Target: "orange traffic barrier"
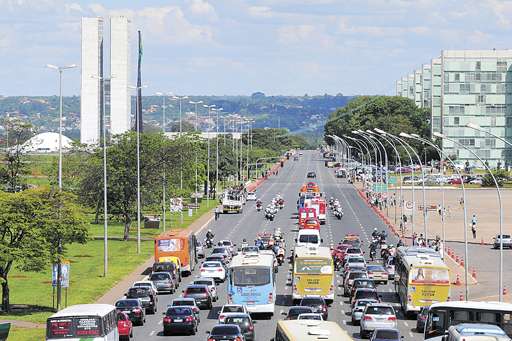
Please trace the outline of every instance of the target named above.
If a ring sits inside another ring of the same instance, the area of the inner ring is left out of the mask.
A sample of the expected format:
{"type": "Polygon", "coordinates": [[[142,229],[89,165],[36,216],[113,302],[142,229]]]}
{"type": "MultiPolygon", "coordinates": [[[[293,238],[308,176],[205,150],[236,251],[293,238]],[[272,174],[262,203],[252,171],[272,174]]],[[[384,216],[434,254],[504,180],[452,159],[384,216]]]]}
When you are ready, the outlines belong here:
{"type": "Polygon", "coordinates": [[[461,256],[460,260],[460,264],[459,262],[460,266],[464,267],[464,260],[461,256]]]}
{"type": "Polygon", "coordinates": [[[462,284],[461,281],[460,276],[458,273],[456,276],[456,279],[454,283],[453,284],[458,286],[462,284]]]}
{"type": "Polygon", "coordinates": [[[503,295],[508,295],[508,290],[505,286],[503,289],[503,295]]]}
{"type": "Polygon", "coordinates": [[[471,275],[475,280],[477,277],[477,275],[476,270],[477,269],[473,268],[471,274],[471,275]]]}
{"type": "Polygon", "coordinates": [[[462,293],[460,294],[459,295],[459,301],[463,301],[464,299],[464,297],[462,293]]]}

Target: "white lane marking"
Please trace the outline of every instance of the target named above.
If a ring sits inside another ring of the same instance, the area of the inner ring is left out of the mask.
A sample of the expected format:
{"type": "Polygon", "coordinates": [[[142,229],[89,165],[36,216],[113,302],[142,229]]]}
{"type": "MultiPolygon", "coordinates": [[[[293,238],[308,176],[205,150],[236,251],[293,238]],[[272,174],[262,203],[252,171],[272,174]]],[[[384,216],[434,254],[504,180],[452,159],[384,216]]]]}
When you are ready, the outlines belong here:
{"type": "Polygon", "coordinates": [[[155,331],[151,331],[149,335],[149,336],[153,336],[155,333],[155,331]]]}
{"type": "Polygon", "coordinates": [[[158,325],[162,325],[163,321],[161,320],[159,320],[158,323],[158,325]]]}
{"type": "Polygon", "coordinates": [[[414,337],[413,333],[411,332],[409,332],[410,337],[414,337]]]}
{"type": "Polygon", "coordinates": [[[347,321],[345,320],[342,321],[344,325],[347,325],[347,321]]]}
{"type": "Polygon", "coordinates": [[[407,321],[404,321],[404,325],[408,327],[409,327],[409,325],[407,321]]]}

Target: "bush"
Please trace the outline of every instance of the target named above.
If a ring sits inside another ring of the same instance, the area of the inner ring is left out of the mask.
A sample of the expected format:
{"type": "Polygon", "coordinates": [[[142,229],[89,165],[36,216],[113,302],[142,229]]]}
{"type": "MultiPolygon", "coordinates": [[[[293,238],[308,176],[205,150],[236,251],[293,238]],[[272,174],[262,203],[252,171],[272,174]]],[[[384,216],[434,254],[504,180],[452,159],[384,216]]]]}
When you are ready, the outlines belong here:
{"type": "MultiPolygon", "coordinates": [[[[497,182],[499,187],[502,187],[504,182],[508,180],[509,176],[508,172],[504,169],[500,169],[492,171],[492,173],[496,179],[497,182]]],[[[488,173],[483,177],[482,182],[482,187],[495,187],[495,184],[491,174],[488,173]]]]}

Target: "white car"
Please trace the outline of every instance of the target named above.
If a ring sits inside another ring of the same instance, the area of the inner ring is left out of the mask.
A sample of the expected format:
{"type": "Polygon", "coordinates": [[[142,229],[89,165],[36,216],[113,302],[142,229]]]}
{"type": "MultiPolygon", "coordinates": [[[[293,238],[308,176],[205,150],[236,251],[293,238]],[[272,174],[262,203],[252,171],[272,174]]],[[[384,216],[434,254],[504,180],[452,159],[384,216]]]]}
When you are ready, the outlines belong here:
{"type": "Polygon", "coordinates": [[[245,200],[250,201],[255,201],[257,200],[256,193],[254,192],[248,192],[247,195],[247,199],[245,200]]]}
{"type": "Polygon", "coordinates": [[[370,304],[366,306],[360,321],[360,335],[362,339],[368,336],[376,329],[385,328],[397,328],[397,321],[396,314],[393,307],[389,304],[381,303],[376,303],[374,304],[370,304]]]}
{"type": "Polygon", "coordinates": [[[212,278],[205,278],[201,277],[197,279],[195,279],[192,283],[192,284],[203,285],[207,285],[213,300],[213,301],[217,301],[218,299],[218,295],[215,280],[212,278]]]}
{"type": "Polygon", "coordinates": [[[297,320],[316,320],[323,321],[323,319],[322,314],[318,313],[302,313],[297,316],[297,320]]]}
{"type": "Polygon", "coordinates": [[[216,281],[221,282],[225,281],[226,277],[226,270],[222,264],[221,262],[215,261],[207,261],[203,263],[202,264],[200,270],[201,277],[206,278],[212,278],[216,281]]]}
{"type": "Polygon", "coordinates": [[[238,314],[242,313],[249,314],[249,313],[246,306],[245,305],[235,304],[224,304],[218,314],[219,323],[224,323],[225,318],[229,315],[232,314],[238,314]]]}
{"type": "Polygon", "coordinates": [[[145,288],[147,287],[151,289],[155,295],[158,293],[157,287],[155,285],[152,281],[137,281],[132,284],[132,287],[140,287],[145,288]]]}
{"type": "Polygon", "coordinates": [[[236,244],[235,244],[229,240],[222,240],[218,242],[218,246],[224,247],[228,248],[231,253],[231,254],[235,253],[235,248],[236,244]]]}

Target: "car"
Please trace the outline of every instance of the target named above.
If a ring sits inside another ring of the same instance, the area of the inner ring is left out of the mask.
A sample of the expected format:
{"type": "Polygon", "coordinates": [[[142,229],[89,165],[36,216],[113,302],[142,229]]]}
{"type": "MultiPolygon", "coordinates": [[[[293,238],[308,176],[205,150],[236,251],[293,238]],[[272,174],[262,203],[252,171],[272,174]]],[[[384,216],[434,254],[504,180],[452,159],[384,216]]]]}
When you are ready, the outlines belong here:
{"type": "Polygon", "coordinates": [[[302,306],[307,306],[313,308],[313,312],[322,314],[323,319],[326,320],[328,319],[328,308],[327,304],[323,298],[321,297],[311,296],[306,297],[302,298],[299,305],[302,306]]]}
{"type": "Polygon", "coordinates": [[[298,156],[294,156],[293,159],[293,161],[298,161],[299,159],[299,157],[298,156]]]}
{"type": "Polygon", "coordinates": [[[385,268],[381,265],[377,265],[369,264],[366,269],[368,274],[369,278],[374,280],[376,283],[387,284],[389,277],[389,276],[385,268]]]}
{"type": "Polygon", "coordinates": [[[352,286],[354,282],[354,280],[359,279],[368,279],[368,274],[364,271],[363,271],[358,268],[356,270],[352,270],[347,272],[344,278],[344,284],[343,282],[344,290],[344,296],[348,296],[350,295],[352,286]]]}
{"type": "Polygon", "coordinates": [[[216,262],[220,262],[222,265],[227,264],[227,259],[226,255],[222,254],[213,254],[205,258],[205,262],[209,262],[213,261],[216,262]]]}
{"type": "Polygon", "coordinates": [[[475,179],[471,179],[469,182],[469,184],[475,184],[482,185],[483,183],[483,179],[481,178],[473,178],[475,179]]]}
{"type": "Polygon", "coordinates": [[[213,255],[217,254],[221,254],[225,256],[228,263],[231,259],[232,255],[230,248],[231,247],[220,246],[218,246],[213,248],[211,254],[213,255]]]}
{"type": "Polygon", "coordinates": [[[196,251],[197,257],[201,259],[206,257],[205,249],[205,246],[200,242],[196,240],[196,251]]]}
{"type": "Polygon", "coordinates": [[[175,284],[175,287],[178,288],[178,286],[182,279],[181,274],[181,273],[174,262],[157,262],[153,264],[152,268],[152,272],[168,272],[170,273],[175,284]]]}
{"type": "Polygon", "coordinates": [[[153,282],[157,289],[157,293],[163,292],[167,292],[170,294],[174,293],[176,287],[174,282],[170,273],[166,272],[155,272],[150,275],[149,280],[153,282]]]}
{"type": "Polygon", "coordinates": [[[368,304],[379,303],[378,301],[371,299],[358,299],[360,300],[356,300],[352,309],[351,316],[351,321],[353,326],[359,325],[362,316],[365,308],[368,304]]]}
{"type": "Polygon", "coordinates": [[[249,192],[248,191],[246,200],[249,201],[255,201],[257,200],[256,193],[254,192],[249,192]]]}
{"type": "Polygon", "coordinates": [[[376,289],[376,285],[374,281],[372,279],[366,278],[355,278],[350,289],[350,297],[352,297],[357,289],[362,288],[367,288],[376,289]]]}
{"type": "Polygon", "coordinates": [[[239,250],[241,251],[243,255],[255,255],[259,254],[259,248],[256,246],[246,246],[244,247],[243,247],[239,250]]]}
{"type": "Polygon", "coordinates": [[[126,294],[126,298],[137,298],[141,300],[143,306],[147,312],[152,314],[156,313],[157,309],[157,301],[156,296],[149,288],[145,287],[134,287],[130,288],[126,294]]]}
{"type": "Polygon", "coordinates": [[[170,306],[169,304],[167,308],[171,307],[180,306],[186,306],[191,307],[196,316],[198,320],[199,323],[200,321],[200,308],[198,307],[196,302],[194,298],[186,298],[180,297],[182,298],[176,298],[172,300],[170,306]]]}
{"type": "Polygon", "coordinates": [[[390,304],[378,303],[374,303],[366,306],[361,319],[360,326],[360,336],[365,339],[373,330],[381,328],[397,328],[397,321],[396,314],[394,308],[390,304]]]}
{"type": "Polygon", "coordinates": [[[417,316],[416,331],[422,333],[424,332],[425,326],[428,316],[429,307],[421,307],[420,311],[417,316]]]}
{"type": "Polygon", "coordinates": [[[400,331],[395,328],[384,328],[380,329],[375,329],[370,339],[372,341],[399,341],[401,340],[400,331]]]}
{"type": "Polygon", "coordinates": [[[503,244],[503,248],[512,248],[512,239],[511,235],[506,234],[502,234],[500,237],[499,233],[496,237],[493,238],[493,247],[494,249],[498,249],[500,248],[500,244],[503,244]],[[501,242],[501,236],[503,237],[501,242]]]}
{"type": "Polygon", "coordinates": [[[297,320],[316,320],[323,321],[323,319],[322,314],[318,313],[304,313],[298,315],[297,320]]]}
{"type": "Polygon", "coordinates": [[[364,253],[360,247],[350,247],[345,250],[347,256],[358,256],[363,257],[364,253]]]}
{"type": "Polygon", "coordinates": [[[307,178],[316,178],[316,173],[312,171],[307,173],[307,178]]]}
{"type": "Polygon", "coordinates": [[[255,331],[254,324],[251,317],[249,313],[233,313],[225,317],[224,324],[229,324],[238,325],[246,341],[255,341],[255,331]]]}
{"type": "Polygon", "coordinates": [[[198,307],[206,309],[212,309],[212,298],[209,290],[207,285],[191,285],[187,286],[183,293],[183,297],[188,298],[194,298],[198,307]]]}
{"type": "Polygon", "coordinates": [[[174,307],[168,307],[168,308],[163,319],[163,334],[166,336],[177,331],[188,332],[192,335],[196,334],[198,325],[198,321],[191,307],[183,306],[178,306],[174,307]]]}
{"type": "Polygon", "coordinates": [[[353,266],[355,267],[366,268],[366,262],[363,256],[359,255],[351,255],[347,253],[345,253],[344,262],[344,267],[353,266]]]}
{"type": "Polygon", "coordinates": [[[350,302],[352,304],[352,308],[355,301],[361,299],[372,299],[380,302],[380,298],[376,290],[377,289],[367,288],[360,288],[355,291],[353,296],[351,297],[350,302]]]}
{"type": "Polygon", "coordinates": [[[301,228],[308,229],[313,229],[320,230],[320,221],[316,218],[309,218],[305,220],[301,227],[301,228]]]}
{"type": "Polygon", "coordinates": [[[151,289],[154,294],[156,295],[158,291],[154,283],[148,280],[143,280],[145,281],[137,281],[132,284],[133,289],[134,288],[139,287],[147,288],[151,289]]]}
{"type": "Polygon", "coordinates": [[[219,323],[224,323],[224,319],[230,314],[241,314],[239,313],[247,314],[249,313],[246,306],[245,305],[235,304],[224,304],[218,313],[218,319],[219,323]]]}
{"type": "Polygon", "coordinates": [[[235,324],[218,324],[211,329],[213,330],[206,332],[209,334],[208,341],[243,341],[244,337],[242,332],[239,326],[235,324]]]}
{"type": "Polygon", "coordinates": [[[119,337],[119,340],[128,340],[133,337],[133,324],[128,314],[124,312],[118,310],[117,315],[117,325],[119,337]]]}
{"type": "Polygon", "coordinates": [[[116,301],[115,305],[117,312],[122,312],[128,315],[128,316],[134,325],[144,325],[146,319],[146,315],[145,310],[140,299],[136,298],[137,299],[121,299],[116,301]]]}
{"type": "Polygon", "coordinates": [[[236,248],[235,250],[236,244],[229,240],[222,240],[218,242],[218,246],[222,246],[223,247],[228,248],[232,255],[236,254],[236,248]]]}
{"type": "Polygon", "coordinates": [[[289,320],[295,320],[297,319],[299,315],[307,313],[315,313],[315,311],[312,307],[306,306],[291,306],[288,311],[286,319],[289,320]]]}
{"type": "Polygon", "coordinates": [[[212,278],[205,278],[201,277],[194,280],[193,280],[192,284],[203,285],[207,285],[210,291],[210,293],[214,302],[218,301],[218,295],[215,280],[212,278]]]}
{"type": "Polygon", "coordinates": [[[222,263],[218,261],[206,261],[201,264],[200,271],[201,277],[208,278],[212,278],[217,282],[224,282],[226,278],[226,270],[222,263]]]}
{"type": "Polygon", "coordinates": [[[387,259],[384,259],[384,263],[385,268],[388,273],[388,279],[390,280],[394,280],[395,274],[395,257],[389,255],[387,259]]]}

